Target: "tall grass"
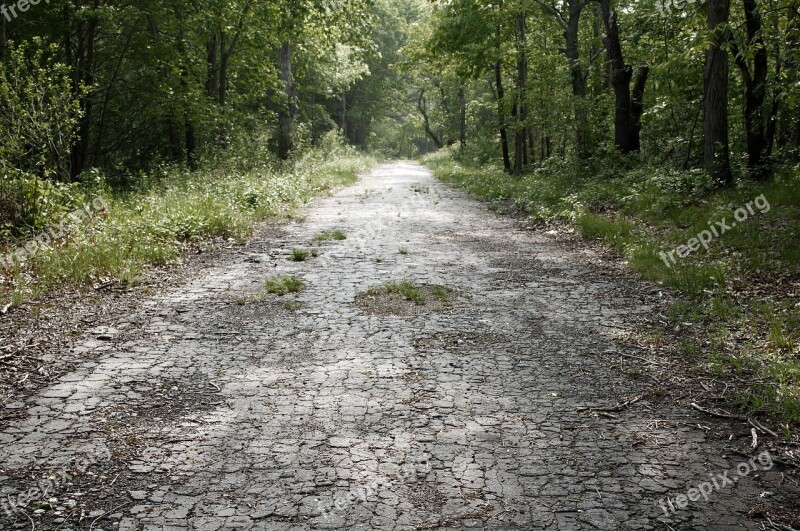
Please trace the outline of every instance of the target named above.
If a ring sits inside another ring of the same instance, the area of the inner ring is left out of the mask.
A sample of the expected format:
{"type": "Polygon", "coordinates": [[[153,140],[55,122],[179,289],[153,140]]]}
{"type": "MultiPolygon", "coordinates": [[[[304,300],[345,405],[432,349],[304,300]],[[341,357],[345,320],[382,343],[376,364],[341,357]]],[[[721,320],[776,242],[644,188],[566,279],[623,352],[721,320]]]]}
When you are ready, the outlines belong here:
{"type": "MultiPolygon", "coordinates": [[[[38,251],[26,261],[0,271],[0,295],[16,304],[40,297],[56,286],[89,284],[105,278],[130,283],[139,282],[149,267],[177,263],[188,247],[209,238],[222,238],[242,243],[248,238],[257,222],[290,217],[313,196],[335,187],[355,182],[358,173],[375,163],[374,159],[338,144],[326,149],[311,150],[290,164],[281,167],[266,162],[250,164],[229,164],[246,170],[228,170],[225,165],[192,173],[180,168],[167,168],[145,178],[135,190],[116,194],[106,186],[98,186],[86,192],[86,197],[101,196],[109,208],[91,222],[72,229],[68,237],[38,251]]],[[[7,247],[4,252],[15,250],[7,247]]]]}

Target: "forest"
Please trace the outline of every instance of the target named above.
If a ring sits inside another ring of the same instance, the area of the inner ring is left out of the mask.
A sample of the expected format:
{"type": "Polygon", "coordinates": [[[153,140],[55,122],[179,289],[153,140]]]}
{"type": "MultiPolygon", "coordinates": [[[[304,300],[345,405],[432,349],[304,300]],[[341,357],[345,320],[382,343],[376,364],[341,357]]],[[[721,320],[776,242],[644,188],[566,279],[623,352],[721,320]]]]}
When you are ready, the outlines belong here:
{"type": "MultiPolygon", "coordinates": [[[[773,415],[787,429],[800,418],[799,306],[800,32],[800,4],[795,0],[315,0],[186,0],[123,2],[112,0],[20,0],[3,6],[0,19],[0,228],[2,313],[41,300],[58,287],[141,282],[149,268],[177,263],[190,250],[215,237],[244,242],[256,221],[285,216],[319,192],[347,182],[380,159],[419,158],[441,178],[490,203],[490,208],[606,243],[644,278],[679,294],[668,320],[681,333],[680,346],[701,370],[735,376],[744,408],[773,415]]],[[[655,332],[646,340],[655,345],[666,340],[655,332]]]]}
{"type": "Polygon", "coordinates": [[[422,529],[800,530],[800,0],[0,0],[0,528],[37,530],[422,529]]]}

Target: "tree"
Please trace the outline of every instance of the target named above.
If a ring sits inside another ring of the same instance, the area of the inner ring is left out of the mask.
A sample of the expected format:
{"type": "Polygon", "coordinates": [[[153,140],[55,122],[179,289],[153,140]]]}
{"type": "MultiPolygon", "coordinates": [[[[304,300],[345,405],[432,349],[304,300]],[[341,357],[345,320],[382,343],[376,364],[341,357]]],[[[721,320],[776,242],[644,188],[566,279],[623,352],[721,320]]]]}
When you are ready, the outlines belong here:
{"type": "Polygon", "coordinates": [[[617,16],[611,5],[611,0],[600,0],[602,16],[606,31],[605,45],[610,65],[610,82],[615,92],[615,128],[614,141],[617,148],[624,154],[628,154],[640,151],[641,118],[643,110],[643,100],[645,87],[649,72],[649,67],[642,65],[638,67],[635,80],[631,66],[625,63],[622,51],[617,16]],[[634,80],[633,89],[630,84],[634,80]]]}
{"type": "Polygon", "coordinates": [[[755,0],[743,0],[746,23],[746,46],[741,52],[732,35],[729,36],[732,53],[736,64],[740,70],[743,78],[745,103],[744,112],[744,119],[748,159],[747,164],[750,175],[758,180],[767,180],[770,174],[767,147],[767,121],[765,111],[768,78],[768,54],[762,32],[763,28],[762,19],[755,0]],[[753,55],[752,69],[744,54],[753,55]]]}
{"type": "Polygon", "coordinates": [[[524,165],[527,163],[527,101],[526,96],[528,63],[527,62],[527,34],[526,13],[523,11],[516,14],[517,26],[517,99],[515,105],[515,113],[517,117],[515,132],[515,157],[513,171],[514,175],[522,175],[524,165]]]}
{"type": "Polygon", "coordinates": [[[711,39],[706,55],[704,95],[704,134],[704,164],[707,172],[718,185],[727,186],[733,183],[730,161],[728,118],[728,77],[729,73],[728,54],[724,46],[727,41],[727,26],[730,9],[730,0],[708,0],[707,11],[707,24],[711,39]]]}
{"type": "Polygon", "coordinates": [[[588,159],[591,155],[591,128],[586,107],[586,80],[580,60],[579,32],[581,15],[584,9],[591,0],[565,0],[566,19],[562,10],[557,9],[554,4],[537,0],[537,3],[562,27],[565,41],[564,53],[567,57],[571,87],[574,100],[574,112],[577,154],[580,159],[588,159]]]}

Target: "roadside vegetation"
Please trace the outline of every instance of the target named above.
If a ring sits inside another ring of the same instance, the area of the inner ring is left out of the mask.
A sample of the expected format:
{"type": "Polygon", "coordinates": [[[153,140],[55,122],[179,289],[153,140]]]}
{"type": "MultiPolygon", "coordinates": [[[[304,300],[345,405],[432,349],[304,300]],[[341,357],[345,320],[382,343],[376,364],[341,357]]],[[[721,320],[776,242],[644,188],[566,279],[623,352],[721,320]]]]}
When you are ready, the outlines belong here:
{"type": "MultiPolygon", "coordinates": [[[[106,185],[98,173],[96,182],[52,188],[47,197],[50,212],[38,221],[42,231],[51,225],[58,225],[69,212],[102,197],[107,209],[93,212],[87,223],[71,226],[63,237],[35,250],[30,256],[25,252],[0,269],[0,295],[3,307],[39,299],[53,289],[70,285],[96,285],[104,282],[139,283],[144,277],[149,267],[179,263],[188,250],[202,245],[205,240],[219,239],[241,243],[250,235],[257,222],[289,218],[314,195],[355,181],[358,173],[374,163],[373,159],[343,145],[335,136],[330,136],[327,145],[309,151],[290,164],[269,163],[264,152],[233,159],[212,169],[193,172],[175,167],[161,167],[157,173],[142,176],[132,190],[116,190],[106,185]]],[[[4,255],[23,250],[36,231],[19,240],[7,240],[0,249],[4,255]]],[[[312,253],[298,250],[305,260],[312,253]]]]}
{"type": "Polygon", "coordinates": [[[645,278],[671,288],[679,297],[669,313],[672,328],[680,328],[680,347],[698,372],[711,375],[730,385],[740,406],[750,414],[764,414],[786,426],[800,424],[800,306],[797,299],[800,268],[800,178],[795,170],[778,173],[771,182],[742,181],[736,188],[715,189],[704,171],[673,171],[632,158],[603,156],[581,163],[553,160],[520,177],[507,174],[500,166],[475,166],[459,161],[456,152],[444,150],[423,159],[443,181],[463,188],[475,197],[487,201],[492,209],[521,214],[542,225],[569,226],[585,237],[600,240],[624,256],[628,264],[645,278]],[[664,261],[664,254],[685,244],[714,222],[734,223],[735,211],[763,195],[770,208],[756,209],[747,219],[684,258],[664,261]]]}

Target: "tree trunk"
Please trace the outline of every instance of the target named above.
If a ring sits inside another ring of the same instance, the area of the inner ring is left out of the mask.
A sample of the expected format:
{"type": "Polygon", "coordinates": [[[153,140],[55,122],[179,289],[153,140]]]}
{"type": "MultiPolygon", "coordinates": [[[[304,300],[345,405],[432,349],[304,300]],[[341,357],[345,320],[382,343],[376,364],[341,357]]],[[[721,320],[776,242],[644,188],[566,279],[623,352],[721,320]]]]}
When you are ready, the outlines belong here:
{"type": "Polygon", "coordinates": [[[165,121],[167,131],[170,150],[170,153],[174,161],[180,161],[184,156],[183,143],[180,137],[180,132],[178,126],[173,119],[167,118],[165,121]]]}
{"type": "Polygon", "coordinates": [[[579,25],[581,12],[585,5],[582,0],[568,0],[568,6],[569,18],[566,23],[564,35],[566,43],[565,51],[568,61],[574,105],[576,132],[576,148],[579,159],[588,159],[591,155],[591,149],[590,145],[591,133],[586,107],[586,81],[580,64],[579,45],[579,25]]]}
{"type": "Polygon", "coordinates": [[[281,45],[279,56],[279,61],[280,79],[282,83],[283,93],[285,99],[279,106],[278,116],[279,120],[278,151],[279,157],[283,160],[287,160],[294,147],[294,138],[296,107],[296,90],[292,72],[292,59],[294,46],[290,43],[286,42],[281,45]]]}
{"type": "Polygon", "coordinates": [[[640,151],[640,122],[645,84],[650,70],[645,66],[640,66],[637,73],[634,89],[635,95],[631,95],[631,82],[633,78],[633,71],[631,66],[625,63],[622,51],[616,13],[611,5],[611,0],[600,0],[602,17],[606,28],[606,34],[605,43],[611,71],[610,79],[615,95],[615,145],[624,155],[640,151]]]}
{"type": "Polygon", "coordinates": [[[344,88],[341,90],[340,103],[340,128],[343,136],[346,138],[348,137],[347,117],[347,106],[346,91],[344,88]]]}
{"type": "Polygon", "coordinates": [[[527,153],[527,137],[526,133],[527,111],[526,105],[527,63],[526,51],[527,41],[526,15],[523,11],[517,14],[517,44],[518,48],[517,55],[517,121],[515,131],[515,156],[513,174],[518,176],[522,174],[526,163],[527,153]]]}
{"type": "Polygon", "coordinates": [[[206,95],[211,99],[216,99],[219,88],[218,90],[218,67],[217,62],[218,40],[218,33],[216,30],[212,33],[211,37],[206,46],[207,63],[206,95]]]}
{"type": "Polygon", "coordinates": [[[226,105],[228,85],[228,72],[229,54],[226,49],[227,43],[224,31],[220,31],[220,35],[219,39],[220,45],[220,58],[219,71],[218,92],[217,99],[218,103],[222,108],[226,105]]]}
{"type": "MultiPolygon", "coordinates": [[[[197,144],[195,126],[191,113],[191,109],[188,104],[184,104],[183,109],[183,118],[185,138],[185,150],[186,162],[190,170],[195,171],[198,165],[197,160],[197,144]]],[[[185,35],[182,30],[177,36],[176,45],[177,50],[181,59],[180,72],[180,82],[183,92],[187,93],[189,89],[190,63],[189,54],[186,46],[185,35]]],[[[178,17],[180,21],[182,17],[179,13],[178,17]]]]}
{"type": "Polygon", "coordinates": [[[466,133],[466,100],[464,87],[463,86],[459,88],[459,92],[458,96],[460,113],[459,120],[459,134],[460,146],[462,150],[466,148],[467,144],[466,133]]]}
{"type": "Polygon", "coordinates": [[[420,91],[420,95],[418,101],[418,109],[423,117],[424,128],[427,135],[434,143],[438,149],[442,149],[443,145],[441,140],[431,128],[430,123],[429,116],[427,112],[427,101],[425,97],[425,90],[424,88],[420,91]]]}
{"type": "Polygon", "coordinates": [[[631,99],[631,116],[632,120],[631,141],[633,151],[638,152],[641,150],[641,119],[644,109],[644,95],[646,83],[649,76],[649,67],[646,65],[640,65],[634,78],[631,99]]]}
{"type": "MultiPolygon", "coordinates": [[[[800,84],[800,36],[800,9],[797,3],[788,7],[787,40],[787,47],[786,82],[788,86],[800,84]]],[[[790,146],[789,160],[793,162],[800,162],[800,106],[793,109],[785,109],[783,122],[787,123],[785,145],[790,146]]]]}
{"type": "Polygon", "coordinates": [[[189,117],[185,117],[185,124],[186,146],[186,159],[190,170],[195,171],[198,166],[196,151],[197,145],[195,127],[194,122],[189,117]]]}
{"type": "MultiPolygon", "coordinates": [[[[605,25],[602,7],[599,2],[593,2],[593,10],[592,25],[595,45],[592,50],[592,59],[597,58],[601,56],[606,47],[606,40],[603,34],[603,28],[605,25]]],[[[610,61],[605,61],[600,69],[600,75],[598,83],[598,76],[594,76],[593,91],[593,95],[601,94],[612,88],[611,82],[612,76],[612,65],[610,61]]]]}
{"type": "MultiPolygon", "coordinates": [[[[73,93],[77,95],[82,92],[82,87],[90,87],[93,83],[95,35],[98,22],[98,17],[92,17],[87,20],[78,23],[76,33],[77,48],[73,50],[71,36],[67,29],[65,49],[68,64],[72,66],[73,71],[72,82],[73,93]]],[[[90,144],[93,103],[93,96],[91,92],[80,96],[79,104],[82,114],[77,126],[76,139],[70,154],[70,177],[74,181],[87,169],[90,144]]],[[[64,14],[65,27],[70,27],[69,22],[70,14],[65,9],[64,14]]]]}
{"type": "Polygon", "coordinates": [[[4,16],[0,18],[0,62],[4,62],[6,58],[7,50],[7,36],[6,23],[6,19],[4,16]]]}
{"type": "MultiPolygon", "coordinates": [[[[505,112],[504,107],[505,91],[502,79],[502,61],[499,57],[495,65],[495,79],[497,91],[498,113],[499,128],[504,169],[507,173],[511,173],[511,165],[508,138],[505,120],[505,112]]],[[[498,38],[499,36],[499,28],[498,30],[498,38]]]]}
{"type": "Polygon", "coordinates": [[[369,127],[369,122],[367,118],[362,116],[358,121],[358,126],[355,135],[354,139],[354,143],[358,146],[363,149],[367,149],[367,134],[369,127]]]}
{"type": "Polygon", "coordinates": [[[530,126],[526,128],[527,133],[529,156],[529,163],[532,164],[535,162],[536,154],[536,145],[533,130],[530,126]]]}
{"type": "Polygon", "coordinates": [[[704,115],[704,163],[706,170],[718,186],[728,186],[734,183],[730,165],[728,115],[728,85],[729,67],[727,51],[722,46],[728,38],[717,27],[728,22],[730,7],[730,0],[708,0],[707,9],[707,20],[708,28],[713,34],[711,45],[706,53],[704,89],[705,98],[704,115]]]}
{"type": "Polygon", "coordinates": [[[765,115],[766,90],[768,71],[768,59],[767,50],[761,33],[762,29],[762,20],[755,0],[744,0],[747,37],[747,47],[753,50],[753,64],[752,71],[745,55],[739,51],[731,37],[732,49],[735,62],[741,71],[744,80],[745,96],[744,118],[748,159],[748,170],[751,176],[757,180],[765,180],[769,178],[770,172],[768,157],[766,153],[767,143],[767,125],[765,115]]]}
{"type": "Polygon", "coordinates": [[[220,58],[217,99],[220,106],[225,107],[227,99],[227,94],[229,82],[228,70],[229,60],[234,51],[243,29],[246,16],[249,11],[252,4],[252,0],[248,0],[244,5],[236,30],[228,43],[224,27],[219,27],[219,54],[220,58]]]}

